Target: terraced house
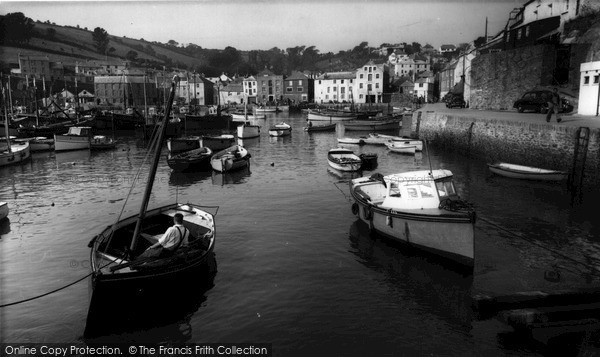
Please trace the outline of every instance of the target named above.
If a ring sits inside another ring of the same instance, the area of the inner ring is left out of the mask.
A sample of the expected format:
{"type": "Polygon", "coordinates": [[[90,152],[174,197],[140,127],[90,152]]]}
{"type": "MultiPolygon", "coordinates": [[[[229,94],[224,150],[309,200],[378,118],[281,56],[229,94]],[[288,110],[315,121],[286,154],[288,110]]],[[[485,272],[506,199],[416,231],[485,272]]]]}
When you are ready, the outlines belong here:
{"type": "Polygon", "coordinates": [[[285,90],[284,95],[284,101],[293,103],[297,103],[305,101],[312,101],[313,97],[314,89],[313,80],[306,75],[298,71],[294,71],[289,77],[285,78],[284,83],[285,90]]]}
{"type": "Polygon", "coordinates": [[[356,78],[356,72],[352,71],[353,72],[330,72],[322,74],[315,79],[314,86],[314,99],[316,103],[345,102],[352,102],[354,95],[353,91],[356,78]]]}
{"type": "Polygon", "coordinates": [[[257,102],[262,103],[283,101],[283,76],[274,74],[271,70],[265,69],[256,75],[258,89],[257,98],[257,102]]]}
{"type": "Polygon", "coordinates": [[[356,71],[356,96],[353,100],[357,103],[381,103],[383,100],[383,94],[389,82],[389,78],[388,69],[386,64],[377,64],[371,60],[356,71]]]}

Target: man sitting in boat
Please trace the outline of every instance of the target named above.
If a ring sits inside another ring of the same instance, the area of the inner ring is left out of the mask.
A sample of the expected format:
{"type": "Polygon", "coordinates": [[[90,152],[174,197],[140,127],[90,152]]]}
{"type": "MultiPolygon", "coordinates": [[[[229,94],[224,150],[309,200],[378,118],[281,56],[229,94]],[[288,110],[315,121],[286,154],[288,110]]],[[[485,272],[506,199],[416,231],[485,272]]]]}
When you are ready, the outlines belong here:
{"type": "Polygon", "coordinates": [[[168,228],[158,242],[150,246],[147,250],[162,248],[159,257],[168,257],[174,254],[175,251],[181,246],[188,246],[189,230],[183,226],[183,215],[180,213],[176,213],[173,217],[174,225],[168,228]]]}

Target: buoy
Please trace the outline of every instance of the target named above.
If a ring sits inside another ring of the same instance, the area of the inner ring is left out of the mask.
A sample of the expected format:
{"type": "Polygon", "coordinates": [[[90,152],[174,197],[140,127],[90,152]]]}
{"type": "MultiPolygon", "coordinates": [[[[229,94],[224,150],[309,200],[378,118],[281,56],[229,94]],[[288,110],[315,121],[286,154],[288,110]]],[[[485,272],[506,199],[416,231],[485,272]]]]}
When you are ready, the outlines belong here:
{"type": "Polygon", "coordinates": [[[274,166],[274,162],[273,162],[269,165],[274,166]]]}
{"type": "Polygon", "coordinates": [[[55,206],[54,202],[52,202],[51,205],[52,207],[55,206]]]}

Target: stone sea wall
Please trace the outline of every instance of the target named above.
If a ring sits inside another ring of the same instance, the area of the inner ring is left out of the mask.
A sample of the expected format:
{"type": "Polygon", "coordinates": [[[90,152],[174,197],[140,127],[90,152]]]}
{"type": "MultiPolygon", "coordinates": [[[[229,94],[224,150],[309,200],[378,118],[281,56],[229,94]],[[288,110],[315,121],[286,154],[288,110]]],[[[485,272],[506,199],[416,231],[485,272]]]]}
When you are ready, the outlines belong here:
{"type": "MultiPolygon", "coordinates": [[[[550,123],[532,123],[469,117],[461,117],[460,115],[425,112],[419,121],[417,117],[418,113],[414,113],[411,131],[418,132],[419,137],[427,140],[433,145],[443,147],[460,152],[467,156],[483,159],[490,163],[500,161],[524,165],[571,172],[573,166],[577,137],[578,127],[561,125],[550,123]]],[[[585,187],[597,190],[600,174],[600,129],[591,129],[584,173],[585,187]]]]}
{"type": "Polygon", "coordinates": [[[508,110],[512,108],[514,101],[519,98],[527,91],[538,87],[550,85],[552,81],[552,71],[555,67],[556,53],[554,46],[548,45],[536,45],[495,53],[484,54],[473,58],[471,72],[471,85],[470,108],[481,109],[508,110]]]}

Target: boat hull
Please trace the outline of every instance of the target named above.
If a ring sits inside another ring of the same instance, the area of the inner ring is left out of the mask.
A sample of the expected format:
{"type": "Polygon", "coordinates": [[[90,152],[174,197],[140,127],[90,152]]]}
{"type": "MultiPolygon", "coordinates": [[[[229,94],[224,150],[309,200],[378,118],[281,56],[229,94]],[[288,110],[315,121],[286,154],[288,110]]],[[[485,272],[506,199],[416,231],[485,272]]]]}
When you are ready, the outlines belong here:
{"type": "Polygon", "coordinates": [[[245,124],[237,127],[237,134],[238,138],[242,139],[246,139],[258,137],[260,136],[260,126],[256,125],[249,125],[245,124]]]}
{"type": "Polygon", "coordinates": [[[386,130],[390,130],[399,129],[400,127],[401,120],[388,120],[384,121],[372,120],[353,120],[344,122],[344,126],[345,130],[352,131],[369,131],[386,130]]]}
{"type": "Polygon", "coordinates": [[[218,151],[223,150],[232,146],[236,143],[236,138],[232,135],[223,135],[219,136],[206,136],[202,137],[202,146],[210,148],[213,151],[218,151]]]}
{"type": "Polygon", "coordinates": [[[511,178],[531,180],[550,181],[563,181],[567,179],[568,175],[566,172],[553,170],[549,170],[517,165],[498,163],[500,164],[488,164],[488,167],[491,172],[498,175],[511,178]]]}
{"type": "Polygon", "coordinates": [[[195,137],[173,138],[167,140],[167,147],[170,154],[175,154],[200,148],[202,145],[200,137],[194,136],[195,137]]]}
{"type": "Polygon", "coordinates": [[[358,208],[356,215],[363,222],[369,226],[370,230],[390,239],[410,245],[429,252],[453,262],[470,267],[474,266],[474,237],[473,218],[467,214],[461,215],[440,215],[420,213],[404,212],[379,208],[371,204],[356,193],[351,185],[350,191],[358,208]]]}
{"type": "Polygon", "coordinates": [[[323,113],[311,111],[309,109],[307,116],[308,120],[315,121],[323,121],[334,122],[354,120],[358,118],[356,114],[329,113],[323,113]]]}
{"type": "Polygon", "coordinates": [[[79,150],[90,149],[90,137],[85,137],[70,135],[54,135],[54,139],[55,151],[64,151],[79,150]]]}
{"type": "Polygon", "coordinates": [[[220,172],[228,172],[238,170],[249,166],[249,162],[251,155],[242,146],[235,145],[219,152],[212,157],[210,161],[211,166],[213,170],[220,172]]]}
{"type": "Polygon", "coordinates": [[[220,115],[222,116],[214,115],[199,116],[191,115],[185,115],[185,125],[186,130],[195,130],[228,129],[232,126],[233,119],[231,115],[220,115]]]}
{"type": "Polygon", "coordinates": [[[4,151],[0,152],[0,167],[20,163],[25,161],[30,158],[30,147],[28,142],[22,143],[11,143],[11,152],[4,151]]]}
{"type": "Polygon", "coordinates": [[[308,132],[330,131],[332,131],[336,129],[337,123],[333,123],[333,124],[320,125],[316,125],[305,127],[304,130],[308,132]]]}
{"type": "Polygon", "coordinates": [[[210,160],[212,155],[212,151],[207,148],[200,148],[191,151],[168,157],[167,162],[169,166],[173,171],[180,172],[203,170],[210,168],[210,160]]]}

